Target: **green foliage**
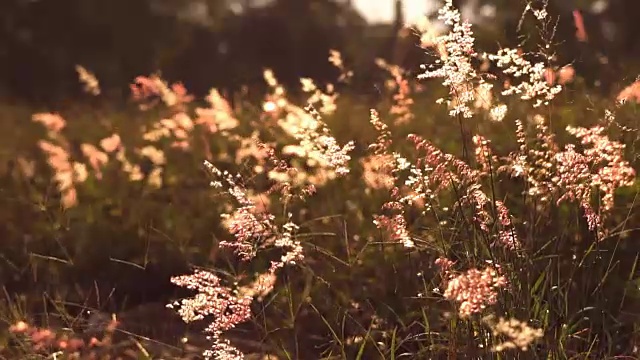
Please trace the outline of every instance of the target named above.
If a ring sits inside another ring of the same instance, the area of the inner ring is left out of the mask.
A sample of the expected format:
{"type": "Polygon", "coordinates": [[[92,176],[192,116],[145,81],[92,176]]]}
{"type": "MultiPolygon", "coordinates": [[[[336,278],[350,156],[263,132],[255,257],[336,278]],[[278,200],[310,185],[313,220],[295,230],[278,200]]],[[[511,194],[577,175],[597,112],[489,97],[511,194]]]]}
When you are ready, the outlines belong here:
{"type": "MultiPolygon", "coordinates": [[[[3,154],[33,154],[37,168],[33,178],[24,178],[16,164],[3,172],[3,235],[2,280],[8,291],[25,295],[27,315],[42,303],[36,295],[43,291],[66,303],[82,304],[88,308],[100,305],[88,298],[94,283],[105,293],[115,288],[110,300],[114,309],[154,299],[167,301],[174,295],[166,276],[184,273],[187,265],[215,267],[234,273],[245,271],[217,249],[217,243],[226,237],[219,224],[219,214],[224,211],[224,200],[207,186],[207,178],[199,164],[204,155],[202,149],[186,153],[166,147],[167,160],[164,185],[156,190],[127,179],[114,164],[108,167],[102,180],[92,177],[81,187],[78,206],[62,211],[50,179],[50,170],[43,164],[35,144],[43,132],[27,122],[26,110],[7,108],[8,119],[22,118],[20,138],[3,138],[3,154]]],[[[453,322],[450,305],[438,299],[416,297],[439,286],[434,256],[422,251],[410,254],[384,244],[370,220],[385,199],[385,194],[366,190],[354,161],[354,176],[325,185],[301,210],[307,255],[304,267],[285,271],[281,286],[261,304],[251,330],[256,338],[264,337],[271,349],[285,349],[292,358],[329,355],[349,358],[396,357],[404,353],[421,354],[450,353],[453,339],[459,352],[471,351],[469,341],[479,341],[471,322],[453,322]]],[[[617,345],[630,323],[618,320],[631,298],[635,298],[637,234],[632,225],[638,221],[633,202],[631,208],[620,208],[615,218],[625,224],[619,231],[625,238],[595,244],[579,233],[580,223],[570,208],[561,206],[544,227],[552,232],[539,234],[539,250],[526,258],[514,259],[509,269],[514,287],[500,303],[508,315],[526,318],[544,329],[555,329],[550,334],[561,348],[543,350],[569,357],[574,349],[589,347],[576,334],[587,328],[610,337],[617,345]]],[[[138,135],[141,125],[153,123],[162,114],[135,110],[94,112],[85,108],[69,118],[68,137],[72,141],[98,140],[117,128],[127,146],[141,146],[138,135]]],[[[438,120],[447,116],[441,106],[428,106],[439,94],[429,93],[417,97],[413,109],[417,121],[393,128],[397,141],[414,131],[434,139],[437,145],[454,153],[460,152],[459,123],[438,120]]],[[[339,139],[357,139],[360,145],[372,142],[376,134],[367,126],[366,107],[357,103],[357,97],[342,96],[335,115],[324,117],[339,139]]],[[[595,124],[602,113],[592,97],[587,105],[577,96],[582,90],[570,90],[548,116],[561,121],[552,125],[559,130],[570,124],[595,124]]],[[[510,118],[527,117],[513,103],[509,117],[501,123],[476,123],[488,135],[492,135],[496,149],[510,150],[513,141],[498,134],[512,133],[510,118]]],[[[466,232],[459,224],[441,227],[427,222],[419,225],[428,249],[466,232]]],[[[228,137],[216,135],[208,141],[215,157],[222,159],[238,146],[228,137]]],[[[239,111],[241,123],[249,124],[252,108],[248,105],[239,111]]],[[[462,260],[472,248],[446,249],[462,252],[455,257],[462,260]]],[[[618,204],[637,193],[627,188],[618,204]]],[[[389,104],[380,103],[379,108],[384,113],[389,104]]],[[[520,217],[517,207],[512,209],[515,217],[520,217]]]]}
{"type": "MultiPolygon", "coordinates": [[[[437,149],[465,163],[448,163],[446,155],[438,159],[449,178],[482,168],[483,162],[474,155],[473,134],[492,140],[490,148],[497,161],[520,148],[515,135],[528,134],[526,145],[539,150],[548,145],[541,119],[546,119],[559,149],[549,149],[554,156],[577,139],[564,130],[569,126],[604,125],[611,140],[626,143],[625,156],[638,171],[637,104],[611,106],[611,99],[591,91],[581,78],[567,84],[551,105],[535,109],[520,99],[496,96],[509,110],[502,121],[492,121],[491,112],[480,109],[473,118],[452,117],[439,100],[451,95],[432,80],[422,90],[411,80],[404,89],[400,72],[372,104],[359,93],[341,92],[335,112],[322,115],[330,133],[313,128],[317,134],[334,134],[339,145],[355,139],[348,176],[324,181],[321,175],[331,174],[318,159],[296,155],[301,141],[284,126],[287,115],[308,116],[278,84],[271,84],[264,103],[238,95],[231,104],[212,91],[206,103],[190,102],[178,85],[169,85],[156,78],[140,78],[138,94],[151,91],[160,103],[151,109],[74,107],[60,112],[67,127],[45,132],[42,125],[29,121],[30,109],[6,105],[2,109],[15,132],[0,134],[0,227],[2,238],[0,276],[6,295],[1,302],[0,320],[14,329],[0,337],[10,356],[26,356],[35,341],[14,328],[19,321],[86,334],[97,310],[124,314],[153,302],[168,303],[187,294],[171,286],[170,278],[203,268],[222,283],[200,292],[215,299],[221,288],[236,296],[281,260],[274,286],[251,303],[252,319],[223,334],[245,353],[274,354],[281,358],[478,358],[563,359],[632,356],[638,337],[638,228],[638,181],[616,193],[614,207],[603,220],[608,234],[588,225],[585,204],[553,198],[547,203],[528,192],[532,184],[493,168],[485,171],[473,184],[486,191],[486,206],[464,203],[469,184],[445,178],[437,194],[410,205],[403,214],[413,247],[404,247],[372,222],[378,214],[389,215],[390,190],[371,185],[366,160],[380,132],[373,128],[369,108],[373,107],[389,127],[392,144],[385,155],[397,152],[417,163],[441,155],[437,149]],[[227,245],[255,224],[248,221],[233,229],[222,216],[244,205],[240,196],[258,195],[253,203],[275,218],[266,222],[278,229],[291,221],[300,227],[291,237],[303,247],[304,260],[281,263],[286,246],[261,246],[273,239],[262,233],[251,237],[252,250],[260,250],[253,261],[241,261],[227,245]],[[458,276],[495,268],[507,284],[492,303],[466,315],[444,288],[458,276]],[[73,182],[78,196],[70,202],[54,176],[66,169],[47,157],[40,141],[45,139],[63,148],[74,166],[88,165],[88,177],[73,182]],[[545,333],[539,341],[519,350],[494,351],[504,337],[497,332],[498,317],[523,321],[545,333]],[[91,168],[85,145],[101,146],[108,161],[99,170],[91,168]],[[294,166],[304,180],[275,181],[268,170],[294,166]],[[508,227],[519,236],[522,248],[501,247],[496,234],[508,227]],[[395,113],[402,90],[411,96],[408,106],[413,118],[405,123],[395,113]],[[240,175],[225,193],[208,184],[229,180],[211,169],[240,175]],[[99,144],[116,133],[122,140],[117,152],[99,144]],[[256,138],[280,156],[277,166],[269,162],[256,138]],[[408,139],[412,133],[423,137],[433,145],[422,150],[408,139]],[[139,166],[140,179],[124,168],[120,150],[131,164],[139,166]],[[499,220],[499,203],[509,210],[508,221],[499,220]],[[494,220],[478,224],[479,210],[494,220]],[[161,161],[145,152],[146,148],[163,154],[161,161]],[[153,140],[148,136],[151,129],[165,132],[153,140]],[[455,270],[445,269],[442,260],[450,259],[455,270]],[[213,163],[208,174],[202,164],[205,159],[213,163]],[[615,122],[605,114],[615,112],[615,122]]],[[[183,329],[171,339],[177,347],[182,336],[195,337],[202,329],[183,329]]],[[[601,194],[594,192],[586,202],[604,214],[601,194]]],[[[139,319],[154,328],[166,319],[156,314],[139,319]]],[[[224,305],[215,320],[232,316],[237,310],[224,305]]],[[[399,193],[408,175],[398,169],[399,193]]],[[[543,161],[540,168],[557,166],[543,161]]],[[[138,342],[140,353],[150,355],[138,342]]]]}

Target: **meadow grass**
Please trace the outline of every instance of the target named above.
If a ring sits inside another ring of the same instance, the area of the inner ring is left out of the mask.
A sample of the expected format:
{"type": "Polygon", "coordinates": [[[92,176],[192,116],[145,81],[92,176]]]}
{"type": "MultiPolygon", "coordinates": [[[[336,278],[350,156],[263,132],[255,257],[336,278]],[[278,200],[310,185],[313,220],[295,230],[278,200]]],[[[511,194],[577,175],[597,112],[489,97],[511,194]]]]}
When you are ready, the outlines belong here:
{"type": "MultiPolygon", "coordinates": [[[[568,64],[555,64],[551,55],[504,49],[490,56],[475,50],[471,28],[447,0],[439,15],[450,31],[423,43],[431,58],[418,81],[397,66],[377,61],[388,80],[373,108],[361,96],[301,79],[301,93],[291,96],[269,69],[264,72],[268,90],[259,104],[240,97],[227,99],[214,89],[204,100],[194,99],[181,84],[169,84],[157,76],[138,77],[132,85],[133,110],[101,111],[80,107],[62,112],[37,112],[28,123],[28,109],[6,106],[6,117],[18,130],[3,140],[3,170],[5,254],[1,275],[6,285],[1,315],[6,325],[1,356],[28,358],[188,358],[198,353],[208,358],[347,359],[445,358],[502,359],[621,359],[638,357],[638,216],[637,85],[632,84],[615,98],[592,95],[568,64]],[[154,341],[154,328],[170,322],[170,335],[154,341]],[[142,324],[151,329],[145,336],[134,326],[142,324]]],[[[328,58],[341,72],[340,89],[346,89],[353,74],[335,51],[328,58]]],[[[99,82],[83,67],[80,76],[90,94],[99,95],[99,82]]],[[[530,8],[524,16],[544,29],[549,20],[541,9],[530,8]]]]}

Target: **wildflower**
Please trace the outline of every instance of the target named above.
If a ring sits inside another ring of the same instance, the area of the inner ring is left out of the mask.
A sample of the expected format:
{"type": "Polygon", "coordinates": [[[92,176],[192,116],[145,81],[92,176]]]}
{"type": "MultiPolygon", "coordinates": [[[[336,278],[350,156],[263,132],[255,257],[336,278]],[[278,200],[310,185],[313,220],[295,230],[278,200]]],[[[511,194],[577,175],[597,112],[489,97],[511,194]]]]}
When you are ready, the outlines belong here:
{"type": "Polygon", "coordinates": [[[413,248],[415,245],[408,232],[405,218],[400,214],[391,217],[383,215],[375,215],[373,223],[380,229],[385,231],[385,232],[389,237],[390,241],[403,244],[407,248],[413,248]]]}
{"type": "Polygon", "coordinates": [[[78,74],[80,82],[84,85],[84,91],[90,94],[95,96],[100,95],[101,92],[99,82],[95,75],[80,65],[76,65],[76,70],[78,74]]]}
{"type": "Polygon", "coordinates": [[[484,270],[470,269],[466,272],[457,276],[450,274],[446,282],[446,289],[444,292],[444,298],[460,303],[459,310],[460,317],[467,317],[475,313],[480,312],[485,309],[487,305],[494,305],[497,301],[497,291],[507,286],[507,279],[499,273],[499,267],[487,266],[484,270]]]}
{"type": "Polygon", "coordinates": [[[188,132],[192,130],[194,126],[194,124],[190,117],[185,113],[181,112],[174,115],[173,119],[177,127],[178,128],[183,130],[186,132],[188,132]]]}
{"type": "MultiPolygon", "coordinates": [[[[623,152],[625,145],[616,141],[612,141],[605,135],[603,135],[604,128],[599,126],[589,128],[575,127],[568,126],[566,131],[581,140],[582,144],[587,147],[584,151],[584,156],[588,159],[592,166],[589,168],[593,169],[594,165],[598,167],[597,172],[592,174],[591,185],[596,186],[605,194],[602,199],[604,211],[610,211],[613,207],[614,192],[618,187],[631,186],[635,178],[635,170],[630,166],[629,162],[624,160],[624,156],[623,152]]],[[[568,148],[566,153],[570,153],[572,149],[568,148]]]]}
{"type": "Polygon", "coordinates": [[[300,81],[302,85],[302,91],[305,92],[313,92],[317,90],[317,86],[315,84],[312,79],[308,78],[301,78],[300,81]]]}
{"type": "Polygon", "coordinates": [[[390,110],[391,114],[396,116],[395,125],[399,125],[407,123],[413,119],[414,115],[410,108],[410,107],[414,102],[410,96],[411,94],[411,90],[408,79],[405,78],[404,71],[398,66],[388,64],[382,59],[376,59],[376,64],[388,72],[392,76],[392,80],[390,80],[390,89],[397,89],[397,91],[393,96],[394,102],[390,110]]]}
{"type": "Polygon", "coordinates": [[[485,82],[481,82],[475,89],[475,100],[474,107],[477,109],[490,110],[492,105],[493,99],[493,95],[491,91],[493,87],[493,85],[485,82]]]}
{"type": "Polygon", "coordinates": [[[202,319],[211,315],[212,321],[204,332],[211,334],[212,346],[204,353],[205,359],[242,359],[242,353],[230,344],[230,342],[222,337],[223,332],[230,330],[249,319],[251,315],[250,305],[252,301],[251,296],[237,296],[231,288],[222,285],[220,279],[213,273],[202,270],[196,270],[193,274],[174,277],[170,280],[176,285],[198,291],[194,297],[173,303],[170,307],[179,306],[178,312],[186,323],[202,319]]]}
{"type": "Polygon", "coordinates": [[[328,129],[317,112],[313,107],[309,106],[304,110],[292,107],[290,109],[291,113],[283,120],[279,122],[280,126],[301,142],[300,146],[306,150],[310,157],[319,162],[321,166],[329,168],[333,170],[339,175],[343,175],[349,172],[348,162],[351,158],[348,154],[354,147],[353,142],[349,142],[340,148],[335,138],[331,136],[328,129]]]}
{"type": "Polygon", "coordinates": [[[88,172],[85,164],[77,162],[73,162],[74,177],[75,181],[80,182],[84,182],[87,178],[88,176],[88,172]]]}
{"type": "Polygon", "coordinates": [[[476,161],[481,167],[481,171],[483,174],[487,174],[491,172],[492,162],[495,163],[497,160],[491,153],[489,146],[490,141],[482,136],[478,135],[473,135],[472,141],[475,146],[475,153],[476,161]]]}
{"type": "Polygon", "coordinates": [[[62,196],[61,201],[62,206],[67,209],[77,205],[77,192],[74,185],[76,181],[83,181],[86,177],[86,170],[79,164],[71,162],[69,153],[65,148],[43,140],[39,140],[38,145],[47,156],[47,162],[54,171],[54,179],[57,183],[57,187],[62,196]]]}
{"type": "Polygon", "coordinates": [[[265,69],[263,72],[263,76],[265,80],[270,87],[275,87],[279,84],[278,83],[272,70],[270,69],[265,69]]]}
{"type": "Polygon", "coordinates": [[[420,46],[423,48],[427,48],[432,47],[437,45],[438,41],[438,37],[440,34],[436,26],[433,25],[427,16],[423,16],[416,25],[416,29],[420,34],[420,46]]]}
{"type": "MultiPolygon", "coordinates": [[[[239,136],[234,139],[239,142],[239,147],[235,154],[235,160],[236,164],[239,164],[251,157],[257,161],[259,167],[264,166],[266,161],[269,157],[270,153],[265,146],[261,146],[258,131],[254,131],[250,137],[241,137],[239,136]]],[[[292,149],[298,149],[300,147],[296,145],[287,145],[283,151],[283,153],[292,149]]],[[[298,154],[300,152],[296,150],[292,152],[298,154]]],[[[259,173],[263,171],[256,171],[259,173]]]]}
{"type": "Polygon", "coordinates": [[[449,272],[452,267],[454,264],[454,262],[444,257],[438,257],[440,258],[436,259],[434,263],[439,267],[441,271],[445,272],[449,272]]]}
{"type": "Polygon", "coordinates": [[[163,169],[159,167],[154,167],[148,176],[148,184],[152,187],[157,189],[162,187],[163,180],[162,177],[163,169]]]}
{"type": "Polygon", "coordinates": [[[370,113],[370,122],[374,127],[378,133],[377,139],[375,143],[369,146],[370,149],[374,150],[374,154],[379,155],[385,154],[392,142],[391,133],[385,123],[381,121],[379,115],[377,111],[371,108],[370,113]]]}
{"type": "Polygon", "coordinates": [[[572,14],[573,14],[574,22],[576,29],[576,33],[575,35],[577,40],[581,42],[586,42],[588,41],[588,37],[584,23],[584,21],[582,15],[579,10],[574,10],[572,14]]]}
{"type": "Polygon", "coordinates": [[[211,89],[206,99],[209,105],[209,108],[197,108],[196,113],[197,117],[196,124],[203,126],[207,129],[209,133],[214,133],[218,131],[227,131],[237,127],[239,124],[239,120],[234,117],[231,106],[227,100],[223,98],[217,89],[211,89]]]}
{"type": "Polygon", "coordinates": [[[495,204],[497,211],[498,219],[500,224],[502,228],[499,232],[498,237],[499,244],[503,246],[509,250],[516,250],[522,247],[519,241],[514,228],[512,224],[511,217],[508,209],[502,201],[496,201],[495,204]]]}
{"type": "Polygon", "coordinates": [[[166,162],[165,155],[163,151],[151,145],[143,147],[140,151],[140,154],[145,157],[146,157],[151,160],[151,161],[154,165],[159,166],[164,165],[166,162]]]}
{"type": "Polygon", "coordinates": [[[570,65],[566,65],[558,70],[557,75],[559,84],[564,85],[571,82],[575,77],[575,69],[570,65]]]}
{"type": "Polygon", "coordinates": [[[179,109],[193,100],[193,97],[187,94],[186,90],[182,84],[176,83],[170,86],[156,74],[150,77],[140,76],[136,78],[134,82],[130,87],[133,99],[140,103],[140,108],[144,110],[148,109],[154,106],[160,101],[170,108],[179,109]]]}
{"type": "Polygon", "coordinates": [[[116,159],[121,163],[121,167],[123,172],[129,175],[129,181],[139,181],[143,179],[143,175],[141,169],[139,165],[134,165],[127,159],[126,155],[126,151],[122,146],[116,154],[116,159]]]}
{"type": "Polygon", "coordinates": [[[272,263],[271,272],[287,264],[291,264],[303,258],[300,242],[294,238],[294,233],[297,229],[296,225],[290,221],[278,229],[274,222],[275,218],[271,213],[256,211],[256,204],[249,198],[247,190],[236,180],[237,178],[225,171],[221,171],[212,164],[205,160],[205,165],[208,169],[217,179],[214,183],[217,187],[224,187],[233,196],[240,206],[230,214],[221,214],[228,230],[234,237],[234,241],[221,241],[221,246],[233,248],[243,260],[248,261],[255,257],[257,249],[272,246],[284,249],[285,253],[282,257],[281,261],[272,263]]]}
{"type": "Polygon", "coordinates": [[[108,163],[108,155],[97,148],[93,145],[88,143],[81,144],[81,150],[84,155],[88,158],[91,166],[95,172],[98,179],[102,178],[101,167],[108,163]]]}
{"type": "Polygon", "coordinates": [[[389,189],[394,185],[395,177],[391,174],[392,170],[393,158],[391,155],[373,155],[361,160],[361,162],[364,171],[363,178],[368,187],[374,189],[382,189],[384,188],[389,189]]]}
{"type": "Polygon", "coordinates": [[[473,111],[469,105],[475,100],[475,93],[474,88],[471,84],[472,80],[477,78],[477,74],[471,62],[471,56],[476,54],[473,47],[475,41],[470,23],[466,21],[461,21],[460,11],[453,7],[452,0],[446,0],[445,5],[440,9],[438,18],[446,24],[453,27],[450,32],[437,38],[437,42],[443,46],[444,51],[439,62],[441,66],[436,69],[426,69],[418,78],[422,79],[429,78],[443,78],[443,85],[449,88],[452,99],[448,102],[450,106],[450,116],[462,115],[465,119],[473,116],[473,111]]]}
{"type": "Polygon", "coordinates": [[[221,246],[231,247],[235,249],[236,253],[241,256],[244,260],[249,260],[255,256],[255,243],[261,240],[265,241],[271,237],[274,231],[272,223],[274,217],[269,214],[262,213],[256,214],[253,210],[255,207],[253,205],[243,206],[237,209],[231,214],[223,214],[222,216],[226,229],[235,237],[235,241],[231,242],[225,241],[221,242],[221,246]]]}
{"type": "Polygon", "coordinates": [[[617,99],[618,103],[623,103],[627,101],[633,101],[640,104],[640,79],[625,88],[618,94],[617,99]]]}
{"type": "Polygon", "coordinates": [[[117,148],[121,146],[121,140],[119,135],[117,134],[113,134],[112,136],[105,138],[100,141],[100,145],[105,152],[110,153],[114,152],[117,148]]]}
{"type": "Polygon", "coordinates": [[[508,109],[506,105],[504,104],[500,104],[491,108],[489,113],[489,117],[492,121],[497,122],[501,122],[505,117],[508,109]]]}
{"type": "Polygon", "coordinates": [[[470,205],[474,211],[473,219],[485,233],[489,233],[489,226],[491,218],[485,207],[490,203],[488,196],[481,190],[481,186],[478,184],[471,184],[466,191],[466,195],[462,197],[460,203],[470,205]]]}
{"type": "Polygon", "coordinates": [[[353,76],[353,71],[347,70],[344,64],[341,53],[337,50],[331,49],[328,61],[340,71],[340,75],[338,79],[339,82],[348,82],[353,76]]]}
{"type": "Polygon", "coordinates": [[[497,54],[493,55],[489,55],[489,59],[496,61],[497,66],[502,69],[504,74],[512,75],[515,79],[520,79],[525,78],[518,84],[512,84],[501,93],[506,96],[518,94],[522,100],[534,100],[534,107],[538,107],[551,101],[563,88],[559,85],[553,85],[554,81],[549,78],[550,74],[544,63],[532,63],[524,58],[518,50],[505,48],[499,50],[497,54]]]}
{"type": "Polygon", "coordinates": [[[26,332],[29,328],[29,326],[26,322],[22,321],[20,321],[15,324],[10,326],[9,331],[13,333],[22,333],[26,332]]]}
{"type": "Polygon", "coordinates": [[[59,114],[47,113],[37,113],[32,116],[32,119],[34,122],[38,122],[45,126],[48,130],[54,133],[58,133],[66,126],[66,122],[59,114]]]}
{"type": "Polygon", "coordinates": [[[323,114],[328,115],[333,114],[337,108],[336,102],[338,95],[331,84],[328,84],[326,92],[324,92],[318,88],[312,80],[308,78],[302,78],[301,81],[303,87],[303,91],[307,93],[311,93],[310,97],[307,100],[307,104],[312,105],[319,103],[321,104],[319,112],[323,114]]]}
{"type": "Polygon", "coordinates": [[[500,317],[496,323],[494,316],[486,316],[483,320],[491,329],[494,337],[506,337],[506,341],[492,347],[492,351],[499,352],[509,349],[518,349],[522,351],[527,351],[530,345],[534,342],[543,337],[544,333],[542,329],[534,328],[531,327],[525,322],[520,321],[514,318],[508,319],[500,317]]]}

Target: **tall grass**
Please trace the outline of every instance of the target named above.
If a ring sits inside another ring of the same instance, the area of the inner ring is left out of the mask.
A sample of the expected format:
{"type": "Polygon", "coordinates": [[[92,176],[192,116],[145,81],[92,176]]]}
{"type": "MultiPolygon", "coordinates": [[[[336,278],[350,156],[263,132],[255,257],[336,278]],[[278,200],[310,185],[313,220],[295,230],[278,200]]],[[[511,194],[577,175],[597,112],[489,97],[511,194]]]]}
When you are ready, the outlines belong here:
{"type": "MultiPolygon", "coordinates": [[[[448,0],[438,14],[450,31],[435,37],[432,29],[424,29],[424,51],[433,57],[418,80],[407,78],[404,70],[379,60],[378,65],[391,76],[385,87],[390,99],[369,110],[337,92],[332,84],[322,88],[309,79],[300,79],[305,100],[293,101],[271,71],[264,72],[270,90],[259,107],[239,100],[231,102],[214,89],[201,105],[179,84],[168,84],[157,76],[139,77],[132,86],[133,100],[155,121],[140,128],[125,124],[127,131],[107,120],[99,136],[78,141],[60,114],[40,113],[32,117],[48,131],[37,143],[53,175],[48,196],[37,195],[45,182],[36,175],[42,167],[35,159],[19,158],[16,183],[30,184],[19,193],[41,199],[44,211],[62,207],[55,221],[76,237],[57,250],[47,252],[46,259],[82,268],[82,259],[103,249],[110,254],[109,261],[145,269],[151,261],[190,263],[195,271],[171,277],[171,281],[195,294],[169,303],[185,322],[207,321],[208,345],[202,354],[207,358],[234,359],[257,354],[283,358],[439,358],[522,359],[633,358],[638,356],[638,317],[637,175],[636,129],[628,123],[638,97],[636,85],[629,86],[614,100],[586,98],[570,64],[554,64],[552,55],[505,48],[492,55],[476,51],[472,29],[448,0]],[[152,231],[139,226],[142,221],[160,224],[153,245],[112,243],[119,251],[86,240],[82,231],[122,227],[121,235],[137,232],[139,240],[151,238],[152,231]],[[215,233],[215,240],[197,238],[215,233]]],[[[81,346],[51,333],[42,341],[24,315],[13,312],[11,334],[23,347],[21,351],[46,354],[48,349],[71,358],[85,356],[81,346]]],[[[544,7],[528,7],[523,19],[538,22],[542,34],[551,24],[544,7]]],[[[328,59],[342,72],[339,81],[347,83],[353,74],[336,51],[328,59]]],[[[80,69],[89,92],[99,95],[98,83],[85,68],[80,69]]],[[[103,327],[109,334],[117,329],[116,319],[103,327]]],[[[59,234],[58,227],[40,235],[59,234]]]]}

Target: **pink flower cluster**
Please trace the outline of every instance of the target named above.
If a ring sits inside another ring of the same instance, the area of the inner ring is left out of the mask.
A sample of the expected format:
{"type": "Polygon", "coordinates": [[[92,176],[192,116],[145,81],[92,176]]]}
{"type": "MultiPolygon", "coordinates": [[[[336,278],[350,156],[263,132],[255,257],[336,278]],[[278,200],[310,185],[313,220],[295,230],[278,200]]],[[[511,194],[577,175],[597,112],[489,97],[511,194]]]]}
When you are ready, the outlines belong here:
{"type": "Polygon", "coordinates": [[[140,103],[140,108],[144,110],[151,108],[159,103],[160,101],[169,107],[173,108],[180,109],[185,105],[193,100],[193,97],[187,94],[185,87],[179,83],[175,83],[170,86],[158,76],[154,75],[149,77],[144,76],[140,76],[135,79],[134,83],[130,85],[130,89],[133,99],[140,103]]]}
{"type": "Polygon", "coordinates": [[[406,71],[399,66],[386,63],[383,59],[377,59],[376,64],[381,68],[387,71],[391,75],[392,80],[388,81],[386,87],[390,90],[394,91],[393,99],[393,103],[390,110],[390,114],[395,116],[394,125],[400,125],[408,123],[415,117],[410,107],[413,105],[414,101],[411,97],[412,89],[409,81],[406,75],[406,71]]]}
{"type": "Polygon", "coordinates": [[[243,260],[248,261],[256,257],[256,250],[272,246],[287,250],[279,262],[274,262],[269,270],[273,272],[286,264],[294,263],[303,258],[301,243],[294,238],[294,233],[297,229],[296,225],[290,221],[285,224],[280,228],[275,224],[275,216],[265,211],[258,211],[254,201],[249,198],[247,189],[240,184],[238,176],[234,176],[225,171],[222,171],[206,160],[205,165],[216,178],[211,184],[216,188],[226,188],[230,195],[238,202],[239,206],[230,214],[223,214],[222,218],[226,221],[227,228],[234,237],[234,241],[221,241],[221,246],[234,248],[236,252],[243,260]]]}
{"type": "Polygon", "coordinates": [[[112,336],[119,325],[119,323],[114,316],[105,325],[101,339],[94,337],[86,340],[79,336],[51,328],[41,328],[33,326],[23,321],[20,321],[10,326],[9,331],[12,335],[25,339],[33,351],[44,357],[52,357],[59,356],[70,359],[93,359],[104,358],[104,354],[102,354],[114,346],[112,336]]]}
{"type": "Polygon", "coordinates": [[[508,209],[505,204],[501,201],[496,201],[495,204],[497,212],[499,222],[501,226],[498,236],[498,241],[501,245],[510,250],[516,250],[521,248],[521,244],[516,233],[511,220],[511,216],[508,209]]]}
{"type": "Polygon", "coordinates": [[[475,155],[476,161],[480,168],[481,173],[485,174],[489,174],[493,170],[493,166],[496,166],[497,161],[496,157],[492,155],[490,147],[489,148],[490,141],[484,137],[480,135],[475,135],[472,137],[472,141],[475,147],[475,155]]]}
{"type": "Polygon", "coordinates": [[[460,303],[459,310],[459,315],[464,318],[483,311],[487,306],[495,304],[497,300],[498,291],[507,287],[507,278],[500,273],[500,269],[499,265],[489,266],[481,270],[473,268],[468,270],[464,273],[456,275],[451,270],[453,264],[450,260],[443,258],[438,258],[435,263],[441,268],[445,277],[446,288],[443,295],[446,299],[460,303]]]}
{"type": "Polygon", "coordinates": [[[567,131],[580,140],[582,145],[585,146],[584,152],[584,156],[589,162],[590,168],[592,169],[591,180],[591,185],[598,188],[604,195],[602,199],[602,206],[604,211],[610,211],[613,207],[615,190],[620,187],[632,185],[636,174],[634,169],[630,165],[628,161],[624,160],[624,151],[625,145],[619,142],[610,140],[609,137],[603,134],[604,128],[599,126],[589,128],[575,127],[567,127],[567,131]]]}
{"type": "Polygon", "coordinates": [[[175,284],[198,292],[195,296],[169,305],[169,307],[179,306],[178,312],[185,322],[200,320],[210,316],[212,320],[205,331],[211,335],[212,347],[203,354],[208,359],[243,359],[242,353],[236,348],[232,346],[228,340],[222,337],[223,332],[227,331],[248,320],[252,314],[250,308],[253,298],[247,295],[238,296],[228,287],[221,285],[221,280],[214,274],[208,271],[198,270],[193,274],[175,277],[170,280],[175,284]]]}
{"type": "Polygon", "coordinates": [[[631,185],[635,178],[635,171],[628,161],[624,160],[624,144],[612,140],[604,134],[604,126],[595,126],[590,128],[576,127],[567,127],[567,132],[580,140],[580,149],[575,144],[569,144],[561,149],[542,117],[537,115],[533,118],[535,125],[534,141],[528,141],[526,132],[522,123],[517,121],[518,129],[516,133],[520,146],[518,151],[511,153],[500,166],[499,171],[505,171],[516,177],[523,177],[529,186],[528,195],[539,200],[543,204],[547,204],[553,199],[558,204],[562,202],[576,202],[584,211],[590,230],[598,230],[603,236],[602,220],[614,207],[614,193],[618,188],[631,185]],[[591,204],[593,195],[599,195],[601,206],[597,211],[591,204]]]}
{"type": "Polygon", "coordinates": [[[640,80],[638,80],[626,87],[618,94],[617,99],[618,102],[623,103],[628,101],[632,101],[640,104],[640,80]]]}
{"type": "Polygon", "coordinates": [[[77,163],[71,161],[69,153],[66,148],[44,140],[39,140],[38,145],[42,151],[46,154],[48,163],[54,172],[54,179],[56,182],[58,190],[62,196],[61,203],[64,208],[69,208],[77,205],[77,192],[75,184],[82,182],[86,179],[87,174],[86,169],[83,164],[77,163]]]}
{"type": "MultiPolygon", "coordinates": [[[[70,208],[78,204],[76,185],[85,181],[89,175],[85,163],[72,160],[69,151],[70,146],[61,131],[66,127],[66,122],[59,114],[39,113],[32,116],[33,121],[43,124],[48,131],[49,140],[39,140],[38,147],[47,155],[47,162],[54,172],[54,179],[62,196],[61,203],[64,208],[70,208]]],[[[89,143],[81,143],[81,151],[88,161],[97,179],[102,178],[102,168],[109,160],[108,153],[114,152],[121,147],[120,137],[116,134],[102,139],[100,145],[104,151],[89,143]]]]}
{"type": "Polygon", "coordinates": [[[58,133],[66,126],[66,122],[63,117],[58,114],[50,113],[37,113],[32,116],[32,120],[35,122],[40,123],[49,131],[53,133],[58,133]]]}
{"type": "Polygon", "coordinates": [[[397,214],[393,216],[377,215],[374,216],[374,224],[388,235],[390,241],[403,244],[405,247],[410,248],[415,246],[407,228],[406,220],[402,214],[397,214]]]}

